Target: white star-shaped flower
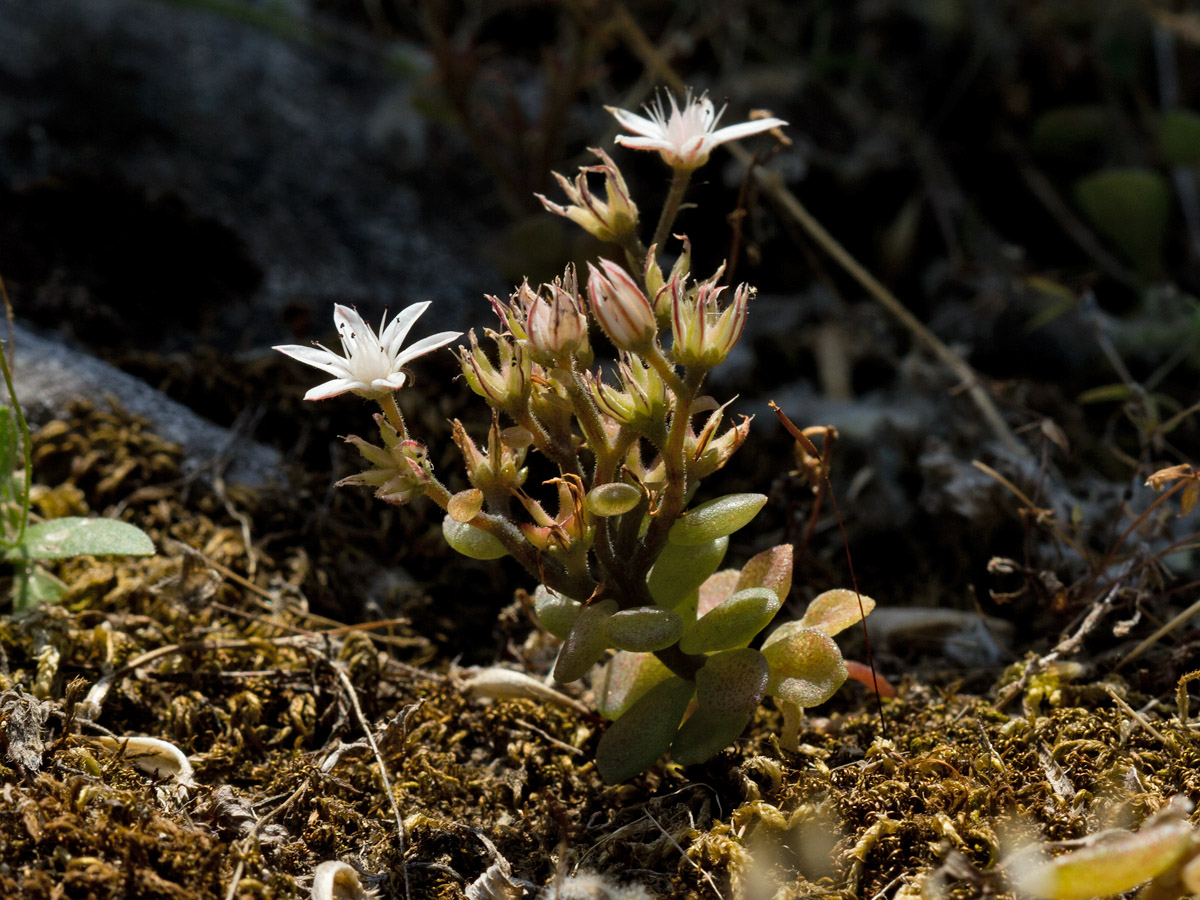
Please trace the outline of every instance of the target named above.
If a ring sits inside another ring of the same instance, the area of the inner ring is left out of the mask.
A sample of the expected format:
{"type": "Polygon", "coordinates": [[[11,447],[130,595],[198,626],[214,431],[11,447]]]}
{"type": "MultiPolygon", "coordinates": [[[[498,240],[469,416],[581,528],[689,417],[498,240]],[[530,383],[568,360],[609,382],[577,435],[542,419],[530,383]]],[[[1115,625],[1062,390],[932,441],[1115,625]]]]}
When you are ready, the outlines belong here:
{"type": "Polygon", "coordinates": [[[345,356],[339,355],[320,344],[310,347],[298,345],[283,345],[272,348],[293,358],[336,376],[305,393],[304,400],[321,400],[349,392],[371,399],[378,399],[403,386],[408,378],[403,366],[418,357],[445,346],[462,335],[458,332],[442,332],[422,339],[402,350],[401,346],[412,326],[431,304],[427,301],[411,305],[402,310],[388,324],[385,315],[379,335],[365,322],[355,309],[340,304],[335,307],[334,318],[345,356]]]}
{"type": "Polygon", "coordinates": [[[705,94],[695,99],[689,90],[684,99],[684,105],[681,110],[674,95],[669,95],[670,113],[665,111],[660,97],[645,107],[648,118],[626,110],[606,107],[623,127],[639,136],[620,135],[615,140],[625,147],[658,151],[666,162],[674,168],[690,171],[705,164],[713,148],[720,144],[750,136],[789,123],[779,118],[763,118],[715,129],[725,109],[717,110],[705,94]]]}

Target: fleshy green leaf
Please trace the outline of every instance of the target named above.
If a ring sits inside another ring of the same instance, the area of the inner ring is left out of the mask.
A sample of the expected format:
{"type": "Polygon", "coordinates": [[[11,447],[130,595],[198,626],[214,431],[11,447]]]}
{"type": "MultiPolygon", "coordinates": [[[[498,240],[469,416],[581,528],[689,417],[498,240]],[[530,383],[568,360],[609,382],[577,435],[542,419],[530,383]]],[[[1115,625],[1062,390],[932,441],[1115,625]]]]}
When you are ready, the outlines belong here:
{"type": "Polygon", "coordinates": [[[834,589],[818,595],[809,605],[800,623],[801,627],[815,629],[832,636],[857,623],[874,609],[876,604],[872,598],[844,589],[834,589]]]}
{"type": "Polygon", "coordinates": [[[727,495],[704,503],[688,511],[671,527],[668,537],[672,543],[689,546],[705,543],[719,537],[726,536],[738,530],[750,522],[766,503],[767,497],[761,494],[744,493],[727,495]]]}
{"type": "Polygon", "coordinates": [[[778,596],[769,588],[758,587],[735,592],[724,602],[700,618],[680,639],[680,649],[685,653],[702,653],[729,650],[744,646],[769,623],[782,604],[778,596]]]}
{"type": "MultiPolygon", "coordinates": [[[[484,499],[483,491],[477,488],[469,488],[452,496],[447,505],[447,513],[456,523],[463,524],[469,523],[482,510],[484,499]]],[[[388,466],[392,465],[389,457],[388,466]]]]}
{"type": "Polygon", "coordinates": [[[1106,238],[1135,266],[1142,277],[1149,278],[1158,275],[1162,268],[1164,245],[1171,199],[1169,187],[1163,175],[1148,169],[1129,168],[1103,171],[1082,179],[1075,184],[1075,199],[1093,226],[1106,238]]]}
{"type": "Polygon", "coordinates": [[[83,555],[106,556],[146,556],[155,553],[153,542],[143,531],[128,523],[113,519],[76,517],[64,517],[31,525],[27,528],[21,544],[6,551],[6,559],[61,559],[83,555]]]}
{"type": "Polygon", "coordinates": [[[616,601],[608,599],[584,606],[580,611],[563,644],[553,671],[554,678],[561,683],[569,683],[583,677],[609,647],[607,631],[607,619],[620,609],[616,601]]]}
{"type": "Polygon", "coordinates": [[[839,648],[830,636],[813,628],[806,628],[799,622],[787,622],[777,628],[763,643],[762,653],[770,665],[770,681],[766,692],[771,695],[805,709],[827,701],[847,679],[847,672],[839,648]]]}
{"type": "Polygon", "coordinates": [[[748,647],[713,654],[696,676],[697,710],[680,728],[671,749],[673,759],[682,765],[689,765],[706,761],[736,740],[749,722],[765,694],[769,675],[768,663],[761,653],[748,647]]]}
{"type": "Polygon", "coordinates": [[[1164,161],[1170,166],[1191,166],[1200,165],[1200,115],[1196,111],[1179,109],[1164,113],[1159,126],[1158,138],[1159,146],[1164,161]]]}
{"type": "Polygon", "coordinates": [[[540,624],[553,635],[565,640],[578,616],[581,608],[581,604],[539,585],[533,595],[534,612],[540,624]]]}
{"type": "Polygon", "coordinates": [[[697,612],[699,616],[703,616],[727,600],[734,591],[740,578],[740,572],[735,569],[727,569],[715,573],[704,582],[700,589],[697,604],[697,612]]]}
{"type": "Polygon", "coordinates": [[[652,766],[668,749],[695,690],[692,684],[676,676],[671,676],[650,689],[608,728],[597,746],[596,762],[602,777],[606,783],[615,784],[632,777],[652,766]]]}
{"type": "Polygon", "coordinates": [[[607,517],[621,515],[634,509],[643,497],[642,492],[635,486],[622,483],[609,483],[598,486],[587,493],[586,502],[589,510],[594,516],[607,517]]]}
{"type": "Polygon", "coordinates": [[[456,522],[449,514],[443,518],[442,528],[444,536],[449,546],[459,553],[470,558],[480,560],[488,560],[500,558],[507,554],[503,544],[493,535],[467,523],[456,522]]]}
{"type": "Polygon", "coordinates": [[[1114,383],[1116,384],[1105,385],[1083,391],[1077,396],[1076,401],[1082,405],[1087,404],[1107,402],[1124,402],[1128,400],[1134,395],[1135,391],[1133,387],[1124,383],[1114,383]]]}
{"type": "Polygon", "coordinates": [[[662,607],[675,608],[691,595],[717,569],[724,557],[729,543],[727,535],[697,545],[687,546],[668,543],[657,558],[648,578],[648,587],[656,602],[662,607]]]}
{"type": "Polygon", "coordinates": [[[622,650],[645,653],[666,648],[678,641],[684,630],[684,621],[677,612],[659,607],[642,607],[617,612],[605,621],[609,646],[622,650]]]}
{"type": "Polygon", "coordinates": [[[615,654],[603,668],[600,675],[594,681],[598,713],[611,720],[619,717],[653,686],[673,675],[654,655],[622,651],[615,654]]]}
{"type": "Polygon", "coordinates": [[[764,587],[772,589],[782,602],[786,601],[792,582],[792,564],[794,549],[791,544],[781,544],[762,552],[753,557],[743,566],[735,590],[739,591],[749,588],[764,587]]]}
{"type": "Polygon", "coordinates": [[[62,596],[67,587],[65,583],[35,563],[25,562],[17,564],[12,589],[12,595],[14,610],[19,610],[42,603],[51,602],[62,596]]]}

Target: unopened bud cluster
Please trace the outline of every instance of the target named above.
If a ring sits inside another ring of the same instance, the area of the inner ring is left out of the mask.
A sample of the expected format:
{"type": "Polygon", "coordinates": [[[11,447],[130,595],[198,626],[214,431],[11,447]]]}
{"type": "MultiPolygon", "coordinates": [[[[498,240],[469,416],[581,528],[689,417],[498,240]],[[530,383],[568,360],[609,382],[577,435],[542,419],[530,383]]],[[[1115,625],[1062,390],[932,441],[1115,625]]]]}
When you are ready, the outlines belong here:
{"type": "MultiPolygon", "coordinates": [[[[687,238],[665,275],[659,261],[662,246],[642,244],[640,213],[616,164],[605,152],[594,150],[602,164],[582,168],[573,180],[557,175],[567,205],[541,198],[545,207],[613,246],[613,252],[536,287],[525,281],[505,300],[489,297],[499,323],[457,349],[463,382],[493,410],[488,434],[472,436],[458,420],[452,427],[471,487],[453,494],[436,478],[423,445],[409,436],[390,391],[405,384],[401,364],[459,336],[438,334],[402,351],[399,346],[422,307],[405,309],[378,337],[353,311],[339,306],[339,330],[347,356],[297,346],[279,349],[336,377],[317,391],[322,397],[349,391],[377,400],[380,445],[350,437],[370,467],[342,483],[370,485],[385,502],[404,503],[424,494],[444,510],[443,533],[454,550],[481,560],[510,554],[539,581],[534,607],[543,627],[564,641],[553,674],[563,683],[582,678],[600,661],[610,660],[595,682],[602,712],[617,720],[600,746],[600,770],[609,781],[623,780],[649,766],[668,749],[681,762],[705,760],[736,738],[767,694],[784,708],[793,731],[801,709],[824,701],[847,677],[841,656],[830,636],[870,611],[870,601],[831,591],[803,619],[778,628],[759,651],[748,646],[781,609],[791,585],[791,547],[775,547],[738,570],[719,571],[731,533],[747,524],[767,500],[760,494],[738,494],[696,504],[703,479],[723,467],[747,438],[749,420],[726,424],[725,407],[702,391],[707,373],[726,359],[743,334],[755,289],[721,284],[725,267],[705,279],[693,276],[687,238]],[[533,451],[548,460],[557,473],[539,485],[529,483],[526,457],[533,451]],[[602,178],[603,198],[588,183],[602,178]]],[[[674,171],[675,182],[654,234],[669,234],[689,178],[718,144],[786,124],[772,118],[716,129],[719,113],[708,99],[687,97],[683,108],[671,97],[669,115],[659,102],[644,116],[614,110],[620,123],[636,134],[619,139],[627,147],[657,151],[674,171]]]]}

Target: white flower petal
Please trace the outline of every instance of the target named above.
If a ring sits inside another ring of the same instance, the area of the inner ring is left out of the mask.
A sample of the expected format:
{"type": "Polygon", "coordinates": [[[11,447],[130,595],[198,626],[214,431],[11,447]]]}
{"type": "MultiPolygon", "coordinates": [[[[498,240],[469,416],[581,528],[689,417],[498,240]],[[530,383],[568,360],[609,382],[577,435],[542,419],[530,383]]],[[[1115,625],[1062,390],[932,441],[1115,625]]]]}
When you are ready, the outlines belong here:
{"type": "Polygon", "coordinates": [[[445,346],[461,337],[463,333],[457,332],[441,332],[419,340],[401,352],[396,358],[398,365],[403,365],[420,356],[445,346]]]}
{"type": "Polygon", "coordinates": [[[303,400],[312,401],[326,399],[342,394],[355,389],[363,389],[367,386],[361,381],[344,378],[339,378],[321,384],[309,390],[304,396],[303,400]]]}
{"type": "Polygon", "coordinates": [[[673,142],[661,138],[639,137],[620,135],[615,138],[616,142],[626,147],[634,149],[644,149],[675,152],[676,147],[673,142]]]}
{"type": "Polygon", "coordinates": [[[334,321],[339,334],[345,339],[359,340],[365,333],[371,330],[356,309],[338,303],[335,307],[334,321]]]}
{"type": "Polygon", "coordinates": [[[629,130],[642,135],[659,139],[663,139],[665,135],[662,123],[641,116],[629,111],[613,107],[605,107],[618,121],[624,127],[629,130]]]}
{"type": "Polygon", "coordinates": [[[689,170],[704,164],[713,148],[722,143],[759,133],[787,124],[783,119],[769,118],[717,128],[725,107],[717,110],[706,94],[696,98],[688,91],[681,102],[672,94],[668,94],[669,113],[664,110],[661,96],[646,108],[649,118],[628,111],[607,107],[622,126],[640,137],[621,135],[616,138],[617,143],[630,148],[657,151],[670,166],[683,170],[689,170]]]}
{"type": "Polygon", "coordinates": [[[430,305],[430,301],[423,301],[408,306],[401,310],[384,329],[379,339],[386,353],[394,358],[412,326],[430,305]]]}
{"type": "Polygon", "coordinates": [[[723,143],[766,131],[776,127],[787,125],[787,121],[776,118],[766,118],[724,127],[712,133],[711,138],[714,144],[723,143]]]}
{"type": "Polygon", "coordinates": [[[322,345],[307,347],[296,345],[278,345],[274,349],[337,377],[313,388],[305,394],[305,400],[319,400],[350,392],[374,400],[403,386],[408,379],[402,368],[410,360],[448,344],[462,336],[457,332],[443,332],[424,338],[406,349],[400,348],[412,326],[430,304],[426,300],[404,308],[389,324],[384,319],[382,336],[378,336],[353,308],[339,304],[335,306],[334,318],[345,356],[340,356],[322,345]]]}
{"type": "Polygon", "coordinates": [[[382,379],[377,379],[371,383],[371,387],[383,391],[389,391],[401,388],[407,382],[407,374],[401,371],[397,371],[382,379]]]}
{"type": "Polygon", "coordinates": [[[331,374],[344,376],[348,372],[345,359],[326,349],[317,347],[309,347],[298,345],[280,345],[272,348],[304,363],[321,369],[331,374]]]}

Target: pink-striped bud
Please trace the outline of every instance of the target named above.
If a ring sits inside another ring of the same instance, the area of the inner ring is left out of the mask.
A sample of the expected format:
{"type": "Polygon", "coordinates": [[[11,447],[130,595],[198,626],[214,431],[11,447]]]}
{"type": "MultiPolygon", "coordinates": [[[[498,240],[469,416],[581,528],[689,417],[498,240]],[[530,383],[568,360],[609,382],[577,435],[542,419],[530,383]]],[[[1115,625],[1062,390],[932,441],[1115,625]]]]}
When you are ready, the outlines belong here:
{"type": "Polygon", "coordinates": [[[540,293],[528,303],[526,319],[526,334],[535,354],[545,355],[555,362],[585,350],[588,345],[587,320],[579,304],[577,297],[557,283],[543,287],[544,293],[540,293]]]}
{"type": "Polygon", "coordinates": [[[600,270],[589,263],[588,295],[593,314],[606,334],[619,349],[635,352],[647,350],[653,342],[657,331],[654,312],[650,303],[630,274],[617,263],[602,258],[600,270]]]}

